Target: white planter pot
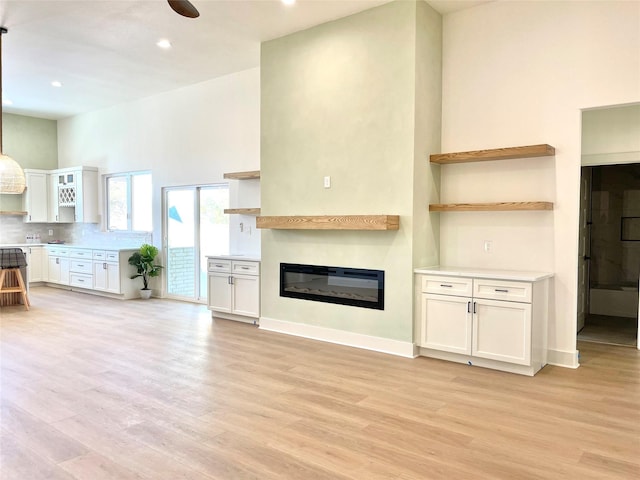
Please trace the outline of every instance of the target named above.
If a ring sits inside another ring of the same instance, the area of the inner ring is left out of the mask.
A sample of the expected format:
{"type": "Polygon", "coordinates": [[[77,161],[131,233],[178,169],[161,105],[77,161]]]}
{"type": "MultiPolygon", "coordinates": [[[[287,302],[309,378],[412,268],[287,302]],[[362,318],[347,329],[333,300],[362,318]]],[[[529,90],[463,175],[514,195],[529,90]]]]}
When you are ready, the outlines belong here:
{"type": "Polygon", "coordinates": [[[142,289],[140,289],[140,297],[143,299],[148,299],[151,297],[152,291],[151,289],[146,290],[142,289]]]}

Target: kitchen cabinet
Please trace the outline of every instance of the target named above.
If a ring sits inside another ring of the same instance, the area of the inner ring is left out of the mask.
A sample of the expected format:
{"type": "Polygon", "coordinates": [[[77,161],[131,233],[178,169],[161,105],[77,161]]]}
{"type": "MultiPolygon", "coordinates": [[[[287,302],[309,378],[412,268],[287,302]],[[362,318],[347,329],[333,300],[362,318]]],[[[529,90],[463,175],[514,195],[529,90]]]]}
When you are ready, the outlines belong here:
{"type": "Polygon", "coordinates": [[[49,174],[48,207],[48,223],[74,223],[75,207],[70,206],[60,205],[58,200],[59,192],[59,184],[58,176],[54,173],[49,174]]]}
{"type": "Polygon", "coordinates": [[[119,256],[117,251],[111,251],[93,250],[93,289],[110,293],[119,294],[121,293],[120,271],[119,256]]]}
{"type": "Polygon", "coordinates": [[[45,248],[48,252],[48,274],[45,280],[52,286],[74,289],[80,288],[83,293],[90,293],[109,296],[122,299],[139,298],[139,285],[129,277],[136,271],[128,263],[128,257],[138,249],[105,250],[88,247],[60,246],[49,245],[45,248]]]}
{"type": "Polygon", "coordinates": [[[45,282],[48,280],[48,258],[46,249],[42,246],[31,246],[23,248],[27,256],[28,283],[45,282]]]}
{"type": "Polygon", "coordinates": [[[46,170],[27,169],[23,170],[25,174],[26,188],[23,195],[23,208],[26,212],[24,219],[24,223],[46,223],[48,219],[48,174],[46,170]]]}
{"type": "Polygon", "coordinates": [[[70,272],[69,285],[73,287],[92,289],[93,287],[93,274],[92,251],[89,249],[85,249],[69,248],[69,270],[70,272]]]}
{"type": "Polygon", "coordinates": [[[260,313],[260,261],[253,259],[242,259],[236,256],[222,256],[220,257],[207,257],[208,275],[208,306],[214,317],[218,317],[253,323],[257,323],[260,313]]]}
{"type": "Polygon", "coordinates": [[[48,282],[54,284],[69,285],[70,274],[69,253],[68,249],[64,247],[47,247],[48,253],[48,282]]]}
{"type": "Polygon", "coordinates": [[[98,169],[94,167],[72,167],[63,169],[54,170],[49,172],[49,213],[48,217],[50,223],[98,223],[98,169]]]}
{"type": "Polygon", "coordinates": [[[436,269],[416,269],[416,279],[419,298],[418,333],[418,344],[422,355],[523,374],[533,375],[547,363],[548,278],[552,275],[541,272],[507,272],[440,268],[436,269]]]}

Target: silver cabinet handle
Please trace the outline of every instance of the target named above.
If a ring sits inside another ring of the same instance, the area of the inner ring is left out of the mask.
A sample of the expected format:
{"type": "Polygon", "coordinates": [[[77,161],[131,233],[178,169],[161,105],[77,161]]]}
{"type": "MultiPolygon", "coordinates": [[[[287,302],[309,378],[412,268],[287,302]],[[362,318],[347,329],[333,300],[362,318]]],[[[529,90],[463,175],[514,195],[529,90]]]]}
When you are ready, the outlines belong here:
{"type": "Polygon", "coordinates": [[[510,291],[507,289],[495,289],[495,292],[507,293],[510,291]]]}
{"type": "Polygon", "coordinates": [[[467,313],[471,313],[471,303],[469,300],[467,308],[467,313]]]}
{"type": "Polygon", "coordinates": [[[225,265],[218,264],[215,264],[215,267],[220,268],[221,268],[225,265]]]}
{"type": "Polygon", "coordinates": [[[448,284],[440,284],[440,287],[452,288],[453,286],[454,285],[448,284]]]}
{"type": "Polygon", "coordinates": [[[250,268],[245,266],[241,266],[242,269],[245,270],[249,270],[250,268]]]}

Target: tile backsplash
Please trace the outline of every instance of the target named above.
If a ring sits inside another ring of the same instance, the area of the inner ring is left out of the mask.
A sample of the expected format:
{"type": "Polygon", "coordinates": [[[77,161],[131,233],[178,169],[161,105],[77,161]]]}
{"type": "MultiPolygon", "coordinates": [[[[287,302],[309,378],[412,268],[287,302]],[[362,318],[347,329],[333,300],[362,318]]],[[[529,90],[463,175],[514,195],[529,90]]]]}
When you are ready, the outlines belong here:
{"type": "Polygon", "coordinates": [[[55,223],[51,224],[29,223],[24,223],[22,216],[6,216],[0,216],[0,244],[20,244],[27,243],[27,236],[40,237],[40,243],[46,243],[53,240],[61,240],[68,244],[99,246],[136,247],[144,243],[152,243],[152,233],[101,232],[99,224],[89,224],[79,223],[67,224],[55,223]],[[50,229],[53,234],[49,235],[50,229]]]}

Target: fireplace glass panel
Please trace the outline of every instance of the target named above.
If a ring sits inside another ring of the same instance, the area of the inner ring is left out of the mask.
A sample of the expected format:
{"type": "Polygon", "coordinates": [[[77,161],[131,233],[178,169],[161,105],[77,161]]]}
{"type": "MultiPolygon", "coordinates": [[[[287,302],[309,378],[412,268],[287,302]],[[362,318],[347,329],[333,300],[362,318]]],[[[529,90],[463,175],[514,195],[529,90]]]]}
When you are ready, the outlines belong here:
{"type": "Polygon", "coordinates": [[[286,297],[384,310],[384,271],[343,267],[322,266],[310,265],[281,263],[280,284],[280,295],[286,297]]]}

